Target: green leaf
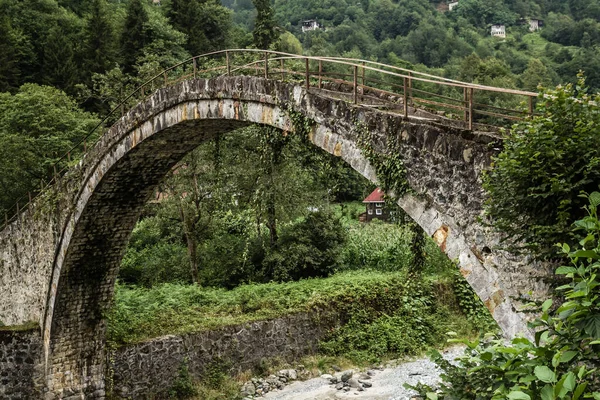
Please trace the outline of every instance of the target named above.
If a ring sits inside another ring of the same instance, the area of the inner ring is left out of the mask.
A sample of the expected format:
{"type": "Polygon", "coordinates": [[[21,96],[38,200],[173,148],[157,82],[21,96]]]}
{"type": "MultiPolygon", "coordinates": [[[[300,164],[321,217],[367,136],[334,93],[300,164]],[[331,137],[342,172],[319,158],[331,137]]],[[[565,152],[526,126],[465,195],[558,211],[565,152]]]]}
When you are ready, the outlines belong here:
{"type": "Polygon", "coordinates": [[[564,382],[563,386],[567,391],[571,391],[575,388],[576,382],[575,374],[573,372],[569,372],[564,378],[564,382]]]}
{"type": "Polygon", "coordinates": [[[579,353],[576,351],[568,351],[561,354],[560,358],[560,362],[562,363],[570,361],[579,353]]]}
{"type": "Polygon", "coordinates": [[[558,268],[557,268],[555,272],[555,274],[560,275],[565,275],[569,273],[574,273],[577,271],[576,268],[572,267],[562,266],[558,268]]]}
{"type": "Polygon", "coordinates": [[[556,377],[554,372],[549,368],[545,366],[536,366],[534,370],[534,373],[537,378],[543,382],[548,383],[552,383],[556,381],[556,377]]]}
{"type": "Polygon", "coordinates": [[[428,400],[438,400],[438,395],[436,393],[432,392],[427,392],[427,394],[426,395],[428,400]]]}
{"type": "Polygon", "coordinates": [[[586,258],[596,259],[600,259],[600,253],[599,255],[596,251],[590,250],[579,250],[571,254],[571,257],[586,258]]]}
{"type": "Polygon", "coordinates": [[[600,315],[596,314],[595,315],[591,315],[586,318],[583,322],[583,328],[586,333],[595,339],[600,339],[600,315]]]}
{"type": "Polygon", "coordinates": [[[508,399],[515,400],[531,400],[531,397],[527,394],[521,391],[511,391],[507,396],[508,399]]]}
{"type": "Polygon", "coordinates": [[[590,204],[594,207],[596,207],[600,206],[600,192],[592,192],[589,197],[590,204]]]}
{"type": "Polygon", "coordinates": [[[541,399],[544,400],[553,400],[555,399],[553,387],[549,384],[547,384],[547,385],[543,387],[540,393],[541,395],[541,399]]]}
{"type": "Polygon", "coordinates": [[[572,399],[573,400],[578,400],[586,389],[588,383],[586,382],[579,384],[574,392],[572,399]]]}
{"type": "Polygon", "coordinates": [[[542,311],[545,312],[550,308],[553,303],[552,299],[547,299],[542,305],[542,311]]]}

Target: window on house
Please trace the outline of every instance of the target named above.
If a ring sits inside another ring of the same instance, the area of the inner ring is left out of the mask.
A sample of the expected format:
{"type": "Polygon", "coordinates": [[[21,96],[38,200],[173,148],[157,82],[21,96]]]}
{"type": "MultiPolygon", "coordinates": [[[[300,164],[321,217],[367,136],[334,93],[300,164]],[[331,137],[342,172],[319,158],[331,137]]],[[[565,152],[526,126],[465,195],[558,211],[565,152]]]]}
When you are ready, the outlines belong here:
{"type": "Polygon", "coordinates": [[[368,209],[368,214],[371,215],[373,214],[373,210],[372,209],[368,209]]]}
{"type": "Polygon", "coordinates": [[[377,203],[374,205],[378,208],[383,207],[383,203],[377,203]]]}
{"type": "Polygon", "coordinates": [[[377,209],[376,211],[376,215],[382,215],[382,209],[377,209]]]}

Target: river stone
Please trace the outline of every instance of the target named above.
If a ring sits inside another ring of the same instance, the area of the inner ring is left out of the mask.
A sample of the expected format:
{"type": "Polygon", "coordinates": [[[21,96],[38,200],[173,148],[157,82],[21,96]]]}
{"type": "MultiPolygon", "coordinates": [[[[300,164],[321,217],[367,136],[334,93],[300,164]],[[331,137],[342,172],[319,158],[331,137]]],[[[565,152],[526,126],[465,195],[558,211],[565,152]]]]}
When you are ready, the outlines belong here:
{"type": "Polygon", "coordinates": [[[360,384],[356,378],[351,378],[347,381],[349,386],[353,388],[357,388],[360,387],[360,384]]]}
{"type": "Polygon", "coordinates": [[[251,396],[255,394],[256,393],[256,389],[255,385],[251,382],[246,382],[243,386],[241,392],[242,396],[251,396]]]}
{"type": "Polygon", "coordinates": [[[334,377],[330,374],[322,374],[324,375],[319,376],[323,379],[328,380],[330,380],[334,377]]]}
{"type": "Polygon", "coordinates": [[[362,384],[365,388],[369,388],[372,387],[372,383],[371,382],[359,380],[359,383],[363,383],[362,384]]]}
{"type": "Polygon", "coordinates": [[[344,371],[341,376],[341,380],[342,382],[346,382],[353,376],[353,372],[351,371],[344,371]]]}
{"type": "Polygon", "coordinates": [[[344,386],[342,382],[341,382],[337,384],[335,388],[338,390],[344,389],[343,388],[344,386]]]}

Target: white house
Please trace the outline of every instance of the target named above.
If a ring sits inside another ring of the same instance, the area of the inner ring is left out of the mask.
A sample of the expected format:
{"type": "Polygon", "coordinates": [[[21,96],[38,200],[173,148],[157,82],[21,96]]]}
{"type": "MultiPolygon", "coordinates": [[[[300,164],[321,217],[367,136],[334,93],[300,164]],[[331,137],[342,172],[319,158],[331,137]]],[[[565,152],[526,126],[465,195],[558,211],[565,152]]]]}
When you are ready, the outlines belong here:
{"type": "Polygon", "coordinates": [[[506,38],[506,30],[505,25],[501,24],[493,24],[491,28],[491,35],[495,37],[504,38],[506,38]]]}
{"type": "Polygon", "coordinates": [[[451,11],[460,3],[457,1],[453,1],[455,2],[450,2],[449,5],[449,10],[451,11]]]}
{"type": "Polygon", "coordinates": [[[315,20],[307,20],[302,22],[302,32],[312,31],[320,29],[321,27],[317,21],[315,20]]]}
{"type": "Polygon", "coordinates": [[[540,29],[543,25],[543,20],[535,19],[529,19],[529,30],[532,32],[534,32],[540,29]]]}

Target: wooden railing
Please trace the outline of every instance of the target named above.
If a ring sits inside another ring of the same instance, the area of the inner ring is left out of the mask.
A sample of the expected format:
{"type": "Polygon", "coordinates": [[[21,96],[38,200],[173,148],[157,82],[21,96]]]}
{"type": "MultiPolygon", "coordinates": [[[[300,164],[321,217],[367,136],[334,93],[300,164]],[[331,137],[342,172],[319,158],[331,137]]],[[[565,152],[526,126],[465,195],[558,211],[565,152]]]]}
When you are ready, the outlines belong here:
{"type": "Polygon", "coordinates": [[[19,216],[22,210],[30,205],[35,196],[53,184],[69,167],[69,162],[62,169],[58,167],[80,153],[85,157],[86,152],[99,138],[98,131],[126,113],[128,109],[148,97],[157,89],[191,78],[239,75],[252,75],[301,84],[307,89],[322,89],[358,104],[385,107],[408,118],[410,114],[410,108],[438,113],[442,112],[447,116],[446,121],[463,124],[464,129],[494,129],[533,115],[536,93],[467,83],[367,60],[336,57],[317,57],[254,49],[230,49],[205,54],[191,58],[166,69],[149,79],[118,101],[117,105],[80,141],[66,153],[56,160],[52,168],[52,178],[46,183],[42,182],[40,190],[19,199],[13,207],[5,213],[4,228],[19,216]],[[96,140],[91,139],[97,134],[96,140]]]}

